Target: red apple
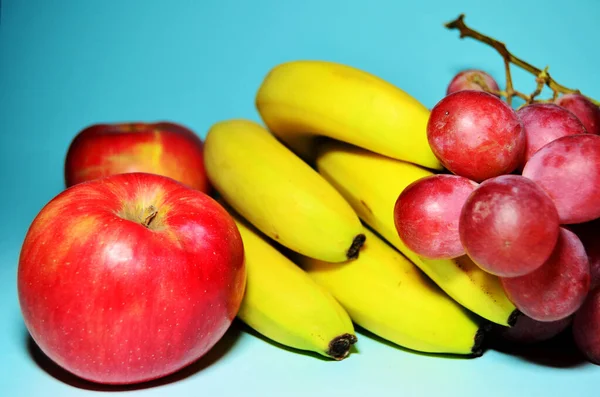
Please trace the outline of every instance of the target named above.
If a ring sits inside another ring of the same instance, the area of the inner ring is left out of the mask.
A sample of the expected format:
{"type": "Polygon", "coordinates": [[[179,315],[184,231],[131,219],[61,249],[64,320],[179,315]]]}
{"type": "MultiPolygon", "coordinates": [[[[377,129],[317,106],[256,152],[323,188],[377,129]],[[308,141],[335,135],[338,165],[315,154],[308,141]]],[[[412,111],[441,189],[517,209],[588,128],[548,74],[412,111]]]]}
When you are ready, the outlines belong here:
{"type": "Polygon", "coordinates": [[[158,122],[154,123],[138,122],[133,123],[95,124],[80,131],[70,144],[65,160],[65,181],[67,187],[89,180],[120,173],[131,172],[146,172],[170,177],[191,187],[210,194],[210,186],[204,166],[203,142],[193,131],[181,125],[169,122],[158,122]]]}
{"type": "Polygon", "coordinates": [[[166,177],[147,173],[126,173],[77,184],[63,191],[42,208],[31,224],[22,246],[18,270],[18,295],[23,318],[32,338],[46,355],[60,366],[83,379],[103,384],[132,384],[159,378],[175,372],[200,358],[220,340],[237,314],[244,293],[246,276],[243,245],[237,226],[223,207],[206,194],[166,177]]]}

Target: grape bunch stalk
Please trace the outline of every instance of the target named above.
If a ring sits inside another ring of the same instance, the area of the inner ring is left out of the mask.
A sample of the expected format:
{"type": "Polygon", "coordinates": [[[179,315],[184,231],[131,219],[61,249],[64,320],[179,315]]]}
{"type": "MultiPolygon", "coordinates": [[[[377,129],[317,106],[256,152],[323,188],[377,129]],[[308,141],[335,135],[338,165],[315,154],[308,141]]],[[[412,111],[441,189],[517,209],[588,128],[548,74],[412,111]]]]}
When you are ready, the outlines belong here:
{"type": "Polygon", "coordinates": [[[559,98],[559,94],[576,94],[588,100],[596,106],[600,106],[600,102],[592,98],[581,93],[580,89],[572,89],[558,83],[551,77],[548,71],[548,65],[543,69],[538,68],[512,54],[507,48],[505,44],[493,38],[483,34],[467,26],[464,21],[466,14],[461,14],[455,19],[445,24],[445,27],[451,30],[456,29],[460,32],[460,38],[469,37],[493,47],[502,57],[504,61],[506,78],[506,87],[504,91],[491,86],[477,77],[472,82],[479,85],[483,90],[505,98],[510,106],[514,97],[518,97],[524,100],[526,104],[545,102],[556,102],[559,98]],[[537,85],[535,90],[530,94],[526,94],[522,92],[515,90],[513,85],[510,67],[511,63],[527,71],[535,76],[537,85]],[[548,99],[544,99],[538,98],[545,86],[549,87],[552,91],[552,98],[548,99]]]}

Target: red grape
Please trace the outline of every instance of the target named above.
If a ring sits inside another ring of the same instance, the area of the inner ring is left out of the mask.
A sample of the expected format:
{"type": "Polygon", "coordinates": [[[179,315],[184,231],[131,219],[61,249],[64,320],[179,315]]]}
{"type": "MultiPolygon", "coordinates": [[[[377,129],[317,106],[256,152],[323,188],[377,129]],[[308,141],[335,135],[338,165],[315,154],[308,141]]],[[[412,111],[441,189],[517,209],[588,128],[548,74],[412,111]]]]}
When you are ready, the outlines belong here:
{"type": "Polygon", "coordinates": [[[540,267],[551,255],[559,235],[559,225],[557,211],[550,197],[532,181],[519,175],[503,175],[483,181],[467,199],[462,210],[459,223],[460,238],[468,256],[480,267],[488,272],[499,276],[512,277],[528,274],[540,267]]]}
{"type": "Polygon", "coordinates": [[[446,95],[450,94],[457,91],[466,90],[470,90],[487,91],[492,90],[495,92],[500,91],[498,84],[492,76],[484,71],[480,70],[471,69],[469,70],[464,70],[455,75],[448,85],[446,95]]]}
{"type": "Polygon", "coordinates": [[[572,322],[573,316],[569,316],[556,321],[545,321],[543,322],[535,320],[525,315],[520,315],[517,320],[515,325],[511,327],[496,327],[498,336],[502,339],[509,342],[521,344],[532,344],[548,340],[553,338],[565,330],[572,322]]]}
{"type": "Polygon", "coordinates": [[[564,108],[554,104],[544,103],[535,103],[520,108],[517,113],[523,123],[526,136],[526,149],[523,164],[538,150],[543,146],[552,141],[562,136],[576,134],[581,134],[587,132],[580,120],[572,113],[564,108]]]}
{"type": "Polygon", "coordinates": [[[591,289],[593,289],[600,285],[600,218],[592,221],[578,224],[568,225],[570,230],[574,232],[580,239],[583,244],[587,254],[590,265],[591,281],[591,289]]]}
{"type": "Polygon", "coordinates": [[[468,196],[479,184],[461,176],[442,174],[438,174],[419,179],[406,187],[397,198],[394,210],[394,219],[397,232],[406,246],[414,252],[424,257],[435,259],[444,259],[454,258],[465,254],[458,232],[458,225],[461,209],[468,196]]]}
{"type": "Polygon", "coordinates": [[[511,173],[520,165],[525,147],[525,135],[522,124],[515,111],[502,100],[491,94],[480,91],[466,90],[453,93],[445,97],[436,104],[431,111],[427,126],[427,136],[430,147],[440,162],[451,172],[477,182],[496,176],[511,173]]]}
{"type": "Polygon", "coordinates": [[[552,255],[542,266],[530,273],[519,277],[501,278],[502,284],[507,296],[522,313],[538,321],[556,321],[572,315],[582,304],[589,291],[590,283],[590,271],[588,259],[583,245],[577,236],[568,229],[561,227],[559,237],[552,255]]]}
{"type": "Polygon", "coordinates": [[[579,118],[585,127],[588,133],[600,135],[600,107],[596,105],[584,96],[582,94],[566,94],[561,96],[556,99],[555,103],[569,110],[579,118]]]}
{"type": "Polygon", "coordinates": [[[561,224],[567,224],[587,222],[600,217],[600,136],[591,134],[575,134],[561,137],[545,145],[534,154],[526,164],[521,174],[532,180],[542,187],[552,198],[557,208],[561,224]]]}
{"type": "Polygon", "coordinates": [[[576,313],[574,317],[572,331],[575,343],[580,352],[591,362],[600,365],[600,288],[594,288],[588,295],[585,301],[576,313]]]}

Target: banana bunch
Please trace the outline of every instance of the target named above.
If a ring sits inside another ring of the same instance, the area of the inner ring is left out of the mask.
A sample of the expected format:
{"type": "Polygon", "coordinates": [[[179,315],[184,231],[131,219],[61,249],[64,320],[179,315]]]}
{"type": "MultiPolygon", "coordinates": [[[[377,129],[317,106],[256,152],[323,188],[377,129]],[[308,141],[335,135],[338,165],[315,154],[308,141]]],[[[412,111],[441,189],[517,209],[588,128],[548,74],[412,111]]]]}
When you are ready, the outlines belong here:
{"type": "Polygon", "coordinates": [[[482,353],[481,346],[484,330],[476,317],[442,291],[416,267],[396,250],[368,229],[365,230],[367,241],[359,259],[341,264],[332,264],[312,258],[298,256],[296,261],[308,274],[311,278],[331,292],[347,311],[354,322],[363,328],[387,340],[409,349],[427,353],[457,354],[478,356],[482,353]]]}
{"type": "Polygon", "coordinates": [[[429,168],[441,170],[442,166],[431,150],[425,132],[430,111],[414,98],[390,83],[362,70],[341,64],[323,61],[294,61],[278,65],[269,72],[259,89],[256,98],[256,106],[267,128],[309,163],[313,158],[316,137],[327,137],[350,143],[393,158],[409,161],[429,168]]]}
{"type": "Polygon", "coordinates": [[[269,239],[224,204],[236,222],[241,235],[245,251],[245,263],[248,274],[245,295],[238,313],[238,318],[259,333],[276,342],[286,346],[301,350],[310,351],[337,360],[347,357],[353,344],[357,341],[352,321],[347,312],[327,290],[316,283],[294,263],[276,249],[269,239]]]}
{"type": "Polygon", "coordinates": [[[393,217],[394,203],[401,191],[413,181],[443,169],[428,145],[425,129],[430,112],[415,99],[398,88],[366,72],[345,65],[322,61],[296,61],[278,65],[266,76],[257,93],[256,106],[265,125],[247,119],[230,119],[217,122],[208,130],[204,144],[206,172],[221,201],[236,220],[244,242],[247,265],[247,290],[238,317],[257,332],[283,345],[339,360],[348,356],[351,347],[357,340],[353,324],[406,348],[422,352],[479,356],[485,328],[489,322],[510,326],[518,313],[506,296],[497,278],[481,270],[465,256],[454,260],[430,260],[419,257],[405,247],[396,232],[393,217]]]}
{"type": "Polygon", "coordinates": [[[312,168],[284,146],[268,131],[257,123],[249,120],[233,119],[218,122],[208,131],[205,141],[205,166],[209,179],[224,201],[263,233],[288,248],[305,255],[331,262],[341,262],[357,256],[364,239],[361,222],[357,214],[337,190],[312,168]]]}

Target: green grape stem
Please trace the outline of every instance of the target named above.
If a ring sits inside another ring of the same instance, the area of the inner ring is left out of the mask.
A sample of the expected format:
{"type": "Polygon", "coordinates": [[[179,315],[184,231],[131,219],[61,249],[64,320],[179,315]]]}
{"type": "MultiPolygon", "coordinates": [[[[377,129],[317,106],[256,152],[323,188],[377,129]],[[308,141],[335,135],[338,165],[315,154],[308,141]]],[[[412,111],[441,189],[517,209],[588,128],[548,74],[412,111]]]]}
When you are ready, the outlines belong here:
{"type": "MultiPolygon", "coordinates": [[[[468,27],[464,22],[465,14],[460,14],[456,19],[445,24],[445,27],[451,30],[456,29],[460,32],[460,38],[469,37],[493,47],[503,58],[505,66],[506,80],[506,90],[499,93],[506,98],[507,102],[511,104],[512,98],[516,96],[524,100],[528,103],[539,102],[544,101],[535,99],[541,92],[544,86],[548,86],[553,92],[552,100],[555,100],[560,94],[577,93],[583,95],[580,90],[566,87],[558,83],[552,78],[548,72],[548,67],[542,70],[526,62],[510,53],[505,44],[468,27]],[[511,63],[512,64],[521,68],[535,76],[537,85],[535,91],[529,95],[514,90],[510,68],[511,63]]],[[[590,97],[585,97],[600,107],[600,102],[590,97]]]]}

